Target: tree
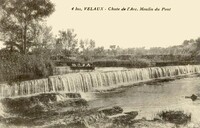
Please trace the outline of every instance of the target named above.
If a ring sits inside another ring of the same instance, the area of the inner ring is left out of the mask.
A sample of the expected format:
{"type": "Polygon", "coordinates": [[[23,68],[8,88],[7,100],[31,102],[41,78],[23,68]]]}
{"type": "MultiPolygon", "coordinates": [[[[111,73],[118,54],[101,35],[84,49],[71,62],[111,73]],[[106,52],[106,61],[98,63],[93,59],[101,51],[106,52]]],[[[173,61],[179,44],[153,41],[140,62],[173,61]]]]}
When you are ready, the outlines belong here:
{"type": "Polygon", "coordinates": [[[184,40],[184,41],[182,45],[184,46],[189,45],[190,41],[188,40],[184,40]]]}
{"type": "Polygon", "coordinates": [[[51,29],[52,31],[52,27],[50,27],[45,24],[37,24],[33,26],[34,30],[32,38],[33,38],[33,43],[29,46],[27,47],[31,50],[28,51],[32,54],[42,55],[46,55],[50,57],[53,51],[54,48],[55,50],[55,37],[54,39],[51,29]]]}
{"type": "Polygon", "coordinates": [[[95,41],[90,39],[91,40],[83,40],[85,41],[81,40],[80,39],[80,43],[81,53],[85,61],[91,60],[93,55],[94,55],[95,43],[95,41]]]}
{"type": "Polygon", "coordinates": [[[192,53],[192,57],[195,57],[200,55],[200,38],[199,38],[197,39],[196,40],[196,47],[193,51],[192,53]]]}
{"type": "Polygon", "coordinates": [[[98,47],[94,49],[95,56],[97,57],[101,57],[106,56],[106,50],[105,52],[104,47],[98,47]]]}
{"type": "Polygon", "coordinates": [[[64,50],[64,54],[67,56],[69,56],[76,53],[78,50],[77,46],[78,40],[77,41],[76,36],[78,35],[74,34],[74,30],[72,29],[68,29],[66,33],[66,31],[59,31],[59,36],[58,34],[59,38],[58,36],[57,41],[58,44],[62,44],[62,46],[64,50]]]}
{"type": "Polygon", "coordinates": [[[196,50],[199,51],[200,51],[200,38],[199,38],[197,39],[196,40],[197,47],[196,50]]]}
{"type": "Polygon", "coordinates": [[[32,35],[33,40],[33,44],[31,46],[35,48],[47,48],[52,43],[54,38],[53,37],[52,31],[52,27],[48,26],[44,23],[42,24],[35,24],[32,26],[33,30],[33,37],[32,35]]]}
{"type": "Polygon", "coordinates": [[[112,55],[116,56],[119,51],[120,51],[120,47],[115,45],[110,45],[111,53],[112,55]]]}
{"type": "Polygon", "coordinates": [[[54,4],[49,0],[1,0],[0,3],[0,8],[2,16],[0,18],[0,24],[1,24],[0,28],[0,32],[3,33],[4,37],[4,41],[6,45],[10,46],[11,48],[15,47],[16,48],[22,53],[26,54],[29,49],[28,46],[30,46],[33,42],[33,40],[32,35],[33,37],[32,29],[32,25],[37,23],[54,12],[54,4]]]}

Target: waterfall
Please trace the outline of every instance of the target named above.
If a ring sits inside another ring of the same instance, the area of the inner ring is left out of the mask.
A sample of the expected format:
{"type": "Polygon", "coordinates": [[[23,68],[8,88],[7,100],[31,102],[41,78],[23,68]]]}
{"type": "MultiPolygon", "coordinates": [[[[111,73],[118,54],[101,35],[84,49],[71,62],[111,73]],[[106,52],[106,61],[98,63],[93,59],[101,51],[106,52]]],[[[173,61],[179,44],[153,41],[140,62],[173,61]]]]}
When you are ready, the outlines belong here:
{"type": "Polygon", "coordinates": [[[130,85],[136,82],[151,80],[157,78],[174,77],[172,76],[184,75],[189,74],[200,73],[200,65],[188,65],[186,66],[175,66],[157,67],[123,70],[116,71],[98,72],[99,71],[88,72],[74,73],[62,75],[51,76],[47,78],[43,79],[33,80],[14,83],[12,85],[4,84],[0,84],[0,97],[10,97],[23,96],[36,94],[40,93],[57,92],[64,92],[68,93],[79,92],[87,92],[94,91],[95,89],[107,87],[116,87],[126,85],[130,85]]]}

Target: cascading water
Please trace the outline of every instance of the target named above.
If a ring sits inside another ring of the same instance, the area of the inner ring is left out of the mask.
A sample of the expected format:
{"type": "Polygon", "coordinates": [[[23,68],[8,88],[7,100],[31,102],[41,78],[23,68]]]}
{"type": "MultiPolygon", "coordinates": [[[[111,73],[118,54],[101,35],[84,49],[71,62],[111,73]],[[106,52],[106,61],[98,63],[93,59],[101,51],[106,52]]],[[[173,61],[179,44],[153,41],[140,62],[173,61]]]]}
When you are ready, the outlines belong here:
{"type": "Polygon", "coordinates": [[[50,76],[49,78],[43,79],[34,80],[21,82],[12,84],[13,85],[4,84],[0,85],[0,96],[3,97],[9,97],[22,96],[36,94],[40,93],[55,92],[89,92],[94,90],[95,89],[106,87],[116,87],[126,85],[130,85],[136,82],[150,80],[156,78],[169,77],[187,74],[200,73],[200,66],[198,65],[189,65],[185,66],[172,66],[160,67],[144,68],[138,69],[122,70],[118,71],[98,72],[89,72],[75,73],[62,75],[50,76]]]}

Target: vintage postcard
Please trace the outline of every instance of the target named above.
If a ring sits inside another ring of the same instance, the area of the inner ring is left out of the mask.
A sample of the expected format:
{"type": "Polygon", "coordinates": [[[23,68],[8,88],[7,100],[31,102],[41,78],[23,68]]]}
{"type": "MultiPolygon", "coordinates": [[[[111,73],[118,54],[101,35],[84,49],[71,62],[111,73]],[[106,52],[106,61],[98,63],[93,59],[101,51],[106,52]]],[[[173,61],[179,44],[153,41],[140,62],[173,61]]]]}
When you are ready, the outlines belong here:
{"type": "Polygon", "coordinates": [[[184,0],[67,0],[0,0],[0,127],[3,128],[200,128],[200,35],[199,0],[188,1],[184,0]]]}

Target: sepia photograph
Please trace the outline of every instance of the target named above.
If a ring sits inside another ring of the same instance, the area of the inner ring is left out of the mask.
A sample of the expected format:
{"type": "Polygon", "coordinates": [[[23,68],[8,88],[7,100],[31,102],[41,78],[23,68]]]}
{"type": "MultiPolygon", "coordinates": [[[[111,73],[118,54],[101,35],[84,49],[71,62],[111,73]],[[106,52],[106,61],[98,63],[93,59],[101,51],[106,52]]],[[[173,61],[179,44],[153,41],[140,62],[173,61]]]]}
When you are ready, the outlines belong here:
{"type": "Polygon", "coordinates": [[[0,128],[200,128],[200,19],[199,15],[200,11],[200,0],[189,1],[185,0],[0,0],[0,128]]]}

